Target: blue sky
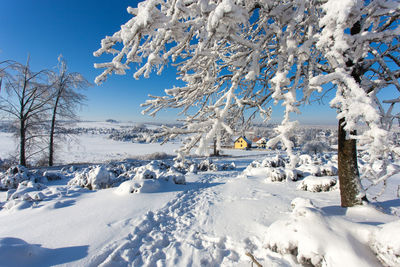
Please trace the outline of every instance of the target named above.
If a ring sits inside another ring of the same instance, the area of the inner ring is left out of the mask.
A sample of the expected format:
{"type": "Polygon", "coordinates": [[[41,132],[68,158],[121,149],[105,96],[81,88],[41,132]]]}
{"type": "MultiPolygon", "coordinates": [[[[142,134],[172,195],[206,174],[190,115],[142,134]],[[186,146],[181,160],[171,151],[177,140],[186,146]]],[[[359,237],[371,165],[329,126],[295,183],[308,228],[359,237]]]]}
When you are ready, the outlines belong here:
{"type": "MultiPolygon", "coordinates": [[[[58,54],[62,54],[68,64],[70,71],[82,73],[89,81],[93,82],[95,77],[102,71],[94,68],[92,64],[106,61],[105,57],[97,58],[92,55],[100,46],[101,39],[107,35],[111,35],[118,30],[131,17],[126,11],[127,6],[136,6],[138,1],[124,0],[2,0],[0,6],[0,60],[10,59],[24,63],[29,53],[31,60],[31,67],[35,71],[56,66],[58,54]]],[[[141,109],[140,104],[145,102],[149,94],[156,95],[164,95],[164,89],[180,84],[176,79],[174,68],[169,68],[160,76],[154,73],[147,79],[135,80],[130,73],[124,76],[112,75],[102,86],[94,86],[84,91],[88,98],[87,105],[78,112],[82,120],[103,120],[111,118],[119,120],[141,122],[146,121],[173,122],[177,116],[175,111],[162,112],[155,119],[140,114],[141,109]]],[[[325,105],[315,104],[301,108],[303,114],[298,118],[302,123],[313,124],[336,124],[336,112],[327,105],[330,100],[326,100],[325,105]]],[[[283,115],[281,108],[274,107],[273,120],[278,122],[283,115]]]]}

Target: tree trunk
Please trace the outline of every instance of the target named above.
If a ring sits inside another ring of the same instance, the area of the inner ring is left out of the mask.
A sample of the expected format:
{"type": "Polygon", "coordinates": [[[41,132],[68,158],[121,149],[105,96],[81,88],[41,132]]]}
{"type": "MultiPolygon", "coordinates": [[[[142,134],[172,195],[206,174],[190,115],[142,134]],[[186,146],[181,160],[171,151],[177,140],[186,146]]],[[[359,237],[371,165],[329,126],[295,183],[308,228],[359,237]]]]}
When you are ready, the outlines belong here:
{"type": "Polygon", "coordinates": [[[50,133],[49,144],[49,159],[48,164],[49,166],[53,166],[54,162],[54,138],[55,120],[55,113],[54,113],[52,118],[51,125],[50,133]]]}
{"type": "Polygon", "coordinates": [[[20,151],[19,164],[23,166],[26,166],[26,135],[25,122],[22,118],[20,121],[20,151]]]}
{"type": "Polygon", "coordinates": [[[214,147],[213,145],[214,151],[213,157],[214,156],[219,156],[219,152],[217,148],[217,141],[215,138],[214,143],[214,147]]]}
{"type": "Polygon", "coordinates": [[[60,98],[58,94],[53,110],[51,125],[49,143],[49,160],[48,164],[49,166],[53,166],[54,162],[54,136],[55,128],[56,118],[58,103],[60,98]]]}
{"type": "Polygon", "coordinates": [[[356,140],[346,138],[347,134],[344,128],[344,119],[340,119],[338,127],[338,169],[339,181],[341,200],[341,207],[350,207],[362,204],[362,200],[365,198],[361,195],[361,184],[359,174],[357,161],[357,157],[356,140]]]}
{"type": "MultiPolygon", "coordinates": [[[[338,131],[338,170],[340,190],[341,200],[341,207],[351,207],[357,205],[361,205],[363,201],[367,201],[366,197],[363,193],[358,169],[357,158],[356,140],[347,138],[347,133],[344,127],[345,119],[343,118],[339,120],[338,131]]],[[[351,68],[351,75],[358,84],[361,84],[362,67],[359,63],[349,60],[346,64],[347,68],[351,68]]],[[[361,29],[361,23],[359,21],[354,24],[350,30],[350,34],[353,35],[360,33],[361,29]]],[[[352,132],[351,134],[356,134],[356,132],[352,132]]]]}

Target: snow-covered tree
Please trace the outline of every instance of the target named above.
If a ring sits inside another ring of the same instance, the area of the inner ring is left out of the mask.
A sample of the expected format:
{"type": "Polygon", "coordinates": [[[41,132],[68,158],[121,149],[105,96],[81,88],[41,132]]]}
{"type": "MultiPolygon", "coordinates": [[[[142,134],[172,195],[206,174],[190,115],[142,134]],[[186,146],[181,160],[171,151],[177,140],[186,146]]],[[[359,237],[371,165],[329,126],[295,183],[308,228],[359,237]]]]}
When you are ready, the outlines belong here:
{"type": "MultiPolygon", "coordinates": [[[[131,64],[139,66],[133,77],[148,77],[153,69],[161,73],[164,67],[172,63],[176,64],[178,76],[186,85],[166,90],[166,96],[154,97],[145,103],[144,113],[155,115],[159,110],[167,108],[181,108],[187,119],[183,129],[165,129],[169,135],[189,134],[189,140],[181,152],[188,152],[195,144],[199,144],[199,152],[204,152],[207,145],[224,131],[233,133],[233,128],[241,116],[256,111],[268,120],[270,113],[269,102],[283,105],[285,110],[282,122],[277,128],[277,136],[267,143],[272,146],[280,141],[291,159],[290,164],[293,168],[298,162],[290,139],[297,125],[289,116],[293,113],[300,113],[298,107],[299,103],[307,103],[313,95],[323,92],[328,85],[336,90],[336,96],[330,104],[338,110],[340,144],[344,144],[339,150],[341,174],[339,174],[343,207],[359,204],[364,196],[361,186],[355,159],[356,151],[356,141],[368,145],[371,159],[382,158],[387,159],[390,153],[398,153],[388,138],[388,123],[393,120],[392,108],[384,109],[384,102],[393,106],[398,102],[399,80],[399,22],[400,2],[380,0],[372,1],[350,0],[339,1],[295,0],[274,1],[266,0],[257,1],[229,0],[199,1],[179,0],[147,0],[128,10],[134,17],[121,27],[120,31],[102,40],[101,48],[94,53],[96,57],[106,53],[114,54],[113,61],[94,65],[105,70],[96,79],[96,83],[102,83],[111,73],[124,74],[131,64]],[[395,86],[396,96],[383,102],[377,92],[395,86]],[[365,123],[369,129],[361,134],[354,132],[359,122],[365,123]]],[[[398,170],[392,166],[392,173],[387,173],[388,161],[384,160],[383,171],[375,175],[374,183],[398,170]]],[[[374,176],[372,167],[368,177],[374,176]]]]}
{"type": "Polygon", "coordinates": [[[44,127],[47,117],[48,104],[50,100],[49,86],[47,83],[47,71],[43,70],[38,72],[33,72],[30,68],[29,57],[25,65],[14,62],[10,68],[9,75],[6,76],[3,82],[5,90],[0,97],[0,111],[14,120],[16,130],[15,134],[19,140],[19,165],[27,166],[27,158],[32,155],[41,152],[42,148],[38,147],[39,141],[43,136],[41,131],[44,127]]]}
{"type": "Polygon", "coordinates": [[[329,148],[327,144],[322,141],[313,140],[305,143],[302,149],[302,151],[303,151],[308,154],[315,154],[322,153],[329,150],[329,148]]]}
{"type": "Polygon", "coordinates": [[[82,105],[86,98],[84,95],[75,90],[89,87],[90,83],[79,73],[73,72],[68,72],[67,64],[60,54],[58,60],[58,72],[55,71],[50,73],[49,78],[49,82],[51,83],[52,95],[52,99],[49,103],[51,112],[51,120],[49,136],[49,155],[48,162],[49,166],[52,166],[54,162],[54,140],[57,126],[59,126],[61,119],[68,120],[77,120],[76,110],[79,105],[82,105]]]}

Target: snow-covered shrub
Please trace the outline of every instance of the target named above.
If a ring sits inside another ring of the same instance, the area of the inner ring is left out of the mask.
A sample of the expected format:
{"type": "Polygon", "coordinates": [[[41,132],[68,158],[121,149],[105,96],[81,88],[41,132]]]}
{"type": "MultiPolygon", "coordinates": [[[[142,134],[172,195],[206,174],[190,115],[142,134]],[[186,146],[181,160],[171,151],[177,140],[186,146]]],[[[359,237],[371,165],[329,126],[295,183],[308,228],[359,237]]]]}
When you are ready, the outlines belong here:
{"type": "Polygon", "coordinates": [[[116,193],[120,194],[139,193],[149,193],[161,191],[163,186],[167,186],[169,184],[185,184],[186,182],[185,177],[182,173],[177,171],[172,167],[168,165],[161,161],[153,161],[148,164],[143,166],[138,167],[134,169],[135,175],[132,180],[125,181],[117,188],[116,193]]]}
{"type": "Polygon", "coordinates": [[[83,169],[82,171],[77,173],[73,179],[68,182],[68,185],[76,185],[87,188],[91,190],[102,189],[106,188],[111,187],[118,181],[112,173],[108,171],[105,166],[98,165],[96,166],[92,166],[88,168],[83,169]]]}
{"type": "Polygon", "coordinates": [[[184,174],[188,172],[195,173],[197,173],[198,169],[198,167],[197,163],[193,161],[186,158],[184,159],[179,159],[175,158],[172,166],[175,170],[184,174]]]}
{"type": "Polygon", "coordinates": [[[302,180],[301,182],[298,186],[297,188],[301,190],[313,192],[322,192],[331,191],[337,188],[336,186],[337,182],[337,179],[332,177],[321,177],[309,176],[302,180]]]}
{"type": "Polygon", "coordinates": [[[152,161],[146,165],[135,168],[134,171],[137,174],[134,176],[139,175],[145,175],[143,176],[149,175],[151,176],[152,174],[150,173],[154,173],[154,177],[144,178],[147,179],[154,179],[162,173],[170,169],[172,167],[171,166],[162,161],[158,161],[154,160],[155,161],[152,161]]]}
{"type": "Polygon", "coordinates": [[[297,170],[286,168],[286,159],[278,155],[273,157],[268,157],[261,161],[257,160],[249,164],[243,173],[244,175],[257,176],[265,176],[267,179],[267,181],[275,182],[279,182],[287,180],[295,181],[298,179],[298,175],[297,170]]]}
{"type": "Polygon", "coordinates": [[[209,159],[205,159],[199,163],[197,168],[199,172],[200,171],[204,172],[207,171],[217,171],[218,169],[218,167],[209,159]]]}
{"type": "Polygon", "coordinates": [[[163,179],[166,181],[172,182],[175,184],[185,184],[186,182],[185,177],[182,173],[175,171],[171,169],[172,170],[170,170],[162,175],[159,179],[163,179]]]}
{"type": "Polygon", "coordinates": [[[223,171],[234,170],[236,169],[236,166],[234,162],[230,163],[231,164],[227,163],[220,166],[217,166],[220,168],[217,168],[223,171]]]}
{"type": "Polygon", "coordinates": [[[189,173],[197,173],[198,172],[198,168],[196,164],[192,164],[192,166],[191,164],[188,170],[189,173]]]}
{"type": "Polygon", "coordinates": [[[285,167],[286,163],[286,161],[282,156],[278,155],[277,155],[273,157],[268,157],[264,159],[261,163],[261,166],[266,167],[285,167]]]}
{"type": "Polygon", "coordinates": [[[18,165],[10,168],[4,173],[3,172],[0,176],[0,188],[1,190],[14,189],[18,187],[19,183],[23,182],[24,181],[30,180],[31,178],[29,174],[29,170],[26,167],[18,165]]]}
{"type": "Polygon", "coordinates": [[[400,266],[400,239],[397,237],[400,237],[400,220],[394,222],[388,223],[381,226],[373,232],[372,236],[372,240],[370,246],[377,255],[378,259],[386,266],[400,266]]]}
{"type": "Polygon", "coordinates": [[[146,180],[142,180],[136,181],[138,180],[132,180],[126,181],[119,185],[117,189],[116,188],[116,193],[122,195],[133,193],[150,193],[160,191],[161,184],[159,180],[155,179],[148,179],[146,180]]]}
{"type": "Polygon", "coordinates": [[[197,172],[216,171],[226,171],[233,170],[237,167],[236,166],[233,162],[231,163],[218,164],[209,159],[206,159],[197,164],[193,162],[190,162],[189,167],[186,168],[186,172],[197,173],[197,172]]]}
{"type": "Polygon", "coordinates": [[[299,156],[299,160],[298,164],[301,165],[308,164],[312,164],[313,162],[312,158],[311,156],[307,154],[304,154],[299,156]]]}
{"type": "Polygon", "coordinates": [[[2,207],[9,210],[14,209],[23,209],[28,208],[32,206],[34,202],[42,201],[45,197],[42,191],[43,189],[48,188],[44,185],[39,183],[33,183],[35,182],[25,180],[19,183],[17,189],[8,189],[6,197],[6,201],[2,207]]]}
{"type": "Polygon", "coordinates": [[[60,180],[64,178],[64,176],[61,172],[57,171],[54,171],[48,170],[43,173],[43,177],[44,177],[49,181],[60,180]]]}
{"type": "Polygon", "coordinates": [[[140,160],[146,160],[144,161],[153,160],[161,160],[170,159],[174,157],[164,152],[155,152],[150,154],[144,155],[143,155],[135,157],[135,159],[140,160]]]}
{"type": "Polygon", "coordinates": [[[298,198],[292,201],[293,210],[288,219],[279,220],[275,222],[268,228],[266,236],[266,247],[275,252],[282,254],[292,254],[298,263],[307,266],[377,266],[379,263],[375,258],[372,252],[367,245],[369,236],[374,226],[355,223],[342,219],[329,217],[321,210],[314,206],[312,202],[308,200],[298,198]]]}
{"type": "Polygon", "coordinates": [[[285,175],[287,180],[296,181],[297,181],[299,177],[298,174],[297,170],[289,169],[285,169],[285,175]]]}
{"type": "Polygon", "coordinates": [[[273,182],[282,181],[286,180],[286,174],[284,169],[280,167],[278,168],[277,168],[268,167],[264,169],[266,169],[266,173],[267,179],[273,182]]]}
{"type": "Polygon", "coordinates": [[[321,141],[317,141],[313,140],[305,143],[302,149],[302,151],[306,153],[307,154],[315,154],[322,153],[329,150],[329,146],[325,143],[321,141]]]}
{"type": "Polygon", "coordinates": [[[284,169],[286,168],[280,167],[273,168],[271,167],[266,167],[265,170],[265,174],[267,178],[268,181],[275,182],[280,182],[288,180],[295,181],[297,181],[297,177],[298,178],[296,170],[284,169]]]}
{"type": "Polygon", "coordinates": [[[332,161],[331,157],[327,154],[310,156],[311,155],[299,155],[299,161],[298,165],[296,169],[301,176],[305,177],[309,175],[318,176],[337,176],[337,162],[332,161]]]}
{"type": "Polygon", "coordinates": [[[73,165],[68,167],[67,166],[62,168],[61,170],[61,174],[62,172],[65,176],[66,175],[73,173],[77,170],[77,167],[73,165]]]}
{"type": "Polygon", "coordinates": [[[135,180],[139,180],[156,179],[157,177],[157,176],[155,172],[149,169],[144,168],[147,166],[142,166],[144,167],[138,167],[140,168],[136,171],[136,175],[134,177],[135,180]]]}
{"type": "Polygon", "coordinates": [[[61,199],[67,197],[76,196],[77,193],[85,192],[88,190],[77,186],[64,187],[62,186],[50,187],[46,187],[45,185],[31,181],[24,181],[19,184],[18,189],[11,189],[7,191],[6,197],[6,201],[0,204],[0,208],[6,209],[11,211],[37,207],[41,207],[45,205],[50,205],[54,208],[59,208],[64,207],[69,205],[64,203],[69,201],[62,201],[64,200],[53,202],[44,203],[47,201],[57,199],[61,199]]]}
{"type": "Polygon", "coordinates": [[[42,200],[43,198],[43,194],[37,191],[43,190],[43,189],[47,187],[43,184],[38,183],[34,183],[31,181],[24,181],[19,184],[17,189],[12,189],[7,192],[7,201],[15,199],[20,199],[24,200],[35,201],[42,200]]]}

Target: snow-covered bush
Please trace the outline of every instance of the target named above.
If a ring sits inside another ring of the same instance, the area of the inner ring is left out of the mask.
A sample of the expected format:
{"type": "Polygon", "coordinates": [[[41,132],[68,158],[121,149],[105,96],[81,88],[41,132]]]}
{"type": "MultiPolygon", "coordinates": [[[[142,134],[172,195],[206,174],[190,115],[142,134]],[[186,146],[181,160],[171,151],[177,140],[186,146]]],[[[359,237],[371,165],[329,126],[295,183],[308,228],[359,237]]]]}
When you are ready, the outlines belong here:
{"type": "Polygon", "coordinates": [[[118,187],[116,191],[118,194],[139,193],[149,193],[161,191],[163,186],[167,186],[169,184],[186,184],[185,176],[174,168],[167,164],[161,161],[152,161],[146,165],[135,168],[134,171],[135,175],[132,179],[124,182],[118,187]]]}
{"type": "Polygon", "coordinates": [[[156,179],[157,177],[157,176],[155,172],[149,169],[144,168],[140,167],[139,168],[137,171],[135,176],[134,177],[135,180],[139,180],[156,179]]]}
{"type": "Polygon", "coordinates": [[[337,180],[336,178],[328,177],[321,177],[309,176],[302,180],[301,182],[298,186],[297,188],[301,190],[313,192],[323,192],[330,191],[336,189],[337,189],[337,180]]]}
{"type": "Polygon", "coordinates": [[[332,156],[332,157],[328,154],[324,154],[311,156],[306,154],[299,156],[299,161],[298,165],[296,169],[301,176],[305,177],[309,175],[318,176],[336,176],[338,172],[337,169],[337,159],[332,156]]]}
{"type": "Polygon", "coordinates": [[[48,187],[43,184],[39,183],[34,183],[31,181],[24,181],[19,184],[17,189],[12,189],[7,192],[7,201],[11,200],[18,199],[33,201],[38,201],[43,199],[43,193],[36,192],[48,187]]]}
{"type": "Polygon", "coordinates": [[[400,220],[394,222],[388,223],[381,226],[373,232],[372,239],[370,246],[377,255],[378,259],[386,266],[400,266],[400,239],[397,237],[400,237],[400,220]]]}
{"type": "Polygon", "coordinates": [[[304,154],[299,156],[299,160],[298,164],[301,165],[308,164],[312,164],[313,162],[313,160],[311,156],[307,154],[304,154]]]}
{"type": "Polygon", "coordinates": [[[211,171],[227,171],[236,169],[236,165],[232,162],[233,163],[225,163],[219,164],[215,162],[214,162],[210,159],[205,159],[197,163],[194,161],[189,160],[185,159],[184,161],[180,160],[179,161],[175,161],[173,167],[176,171],[178,171],[182,173],[193,173],[211,171]]]}
{"type": "Polygon", "coordinates": [[[207,171],[217,171],[218,169],[218,167],[209,159],[205,159],[199,163],[197,168],[199,172],[200,171],[204,172],[207,171]]]}
{"type": "Polygon", "coordinates": [[[280,168],[274,168],[268,167],[264,169],[266,169],[266,173],[267,179],[268,179],[273,182],[282,181],[286,180],[286,174],[284,169],[279,167],[280,168]]]}
{"type": "Polygon", "coordinates": [[[370,233],[376,228],[373,226],[355,223],[343,219],[326,216],[323,211],[314,206],[312,202],[308,200],[298,198],[292,201],[293,210],[288,219],[279,220],[275,222],[268,228],[266,236],[266,247],[275,252],[282,254],[292,254],[298,263],[307,266],[375,266],[380,265],[373,253],[368,247],[370,233]]]}
{"type": "Polygon", "coordinates": [[[18,189],[11,189],[7,191],[6,197],[6,201],[0,204],[0,209],[6,209],[11,211],[25,209],[35,207],[40,207],[46,205],[50,205],[54,208],[61,208],[69,205],[67,201],[60,201],[45,203],[44,202],[51,200],[74,196],[78,193],[85,192],[87,189],[82,188],[78,186],[74,186],[64,187],[60,186],[54,187],[48,187],[45,185],[40,183],[36,183],[32,181],[24,181],[19,184],[18,189]]]}
{"type": "Polygon", "coordinates": [[[278,155],[277,155],[273,157],[268,157],[263,160],[261,164],[264,167],[274,167],[272,168],[279,167],[285,167],[287,163],[287,162],[282,156],[278,155]]]}
{"type": "Polygon", "coordinates": [[[64,176],[61,172],[57,171],[54,171],[48,170],[43,173],[43,177],[44,177],[49,181],[60,180],[64,178],[64,176]]]}
{"type": "Polygon", "coordinates": [[[48,188],[44,185],[39,183],[33,183],[35,182],[25,180],[19,183],[17,189],[8,189],[6,197],[6,201],[1,208],[4,208],[9,210],[14,209],[24,209],[32,206],[34,202],[42,201],[45,197],[42,191],[43,189],[48,188]]]}
{"type": "Polygon", "coordinates": [[[161,184],[159,180],[153,179],[148,179],[146,180],[142,180],[138,181],[134,180],[129,180],[124,182],[117,188],[116,193],[122,195],[133,193],[150,193],[160,191],[161,184]]]}
{"type": "Polygon", "coordinates": [[[38,172],[33,171],[29,171],[26,167],[18,165],[10,168],[4,173],[0,173],[0,190],[16,189],[21,182],[30,180],[34,182],[37,182],[41,180],[42,176],[37,173],[38,172]]]}
{"type": "Polygon", "coordinates": [[[84,169],[76,174],[74,178],[68,182],[68,185],[76,185],[87,188],[91,190],[102,189],[107,188],[112,186],[119,181],[112,173],[107,170],[105,166],[98,165],[96,166],[92,166],[84,169]]]}
{"type": "Polygon", "coordinates": [[[297,170],[293,169],[286,168],[287,163],[286,159],[278,155],[273,157],[268,157],[261,161],[259,160],[254,161],[245,169],[243,173],[244,175],[255,176],[261,175],[266,177],[268,181],[275,182],[279,182],[287,180],[295,181],[298,179],[298,175],[297,170]]]}
{"type": "Polygon", "coordinates": [[[154,152],[154,153],[143,155],[138,156],[134,157],[134,159],[141,160],[147,160],[145,161],[152,160],[162,160],[169,159],[173,158],[173,156],[168,154],[164,152],[154,152]]]}
{"type": "Polygon", "coordinates": [[[234,162],[230,163],[231,164],[227,163],[222,165],[217,165],[219,170],[223,171],[234,170],[236,169],[236,164],[234,162]]]}
{"type": "Polygon", "coordinates": [[[303,149],[301,150],[307,154],[316,154],[325,152],[329,150],[329,146],[325,143],[321,141],[311,140],[313,141],[310,141],[306,142],[302,148],[303,149]]]}
{"type": "Polygon", "coordinates": [[[162,161],[153,161],[148,164],[134,169],[136,174],[133,180],[140,181],[152,179],[162,180],[175,183],[176,184],[185,184],[185,180],[184,175],[180,172],[176,171],[174,168],[162,161]]]}

